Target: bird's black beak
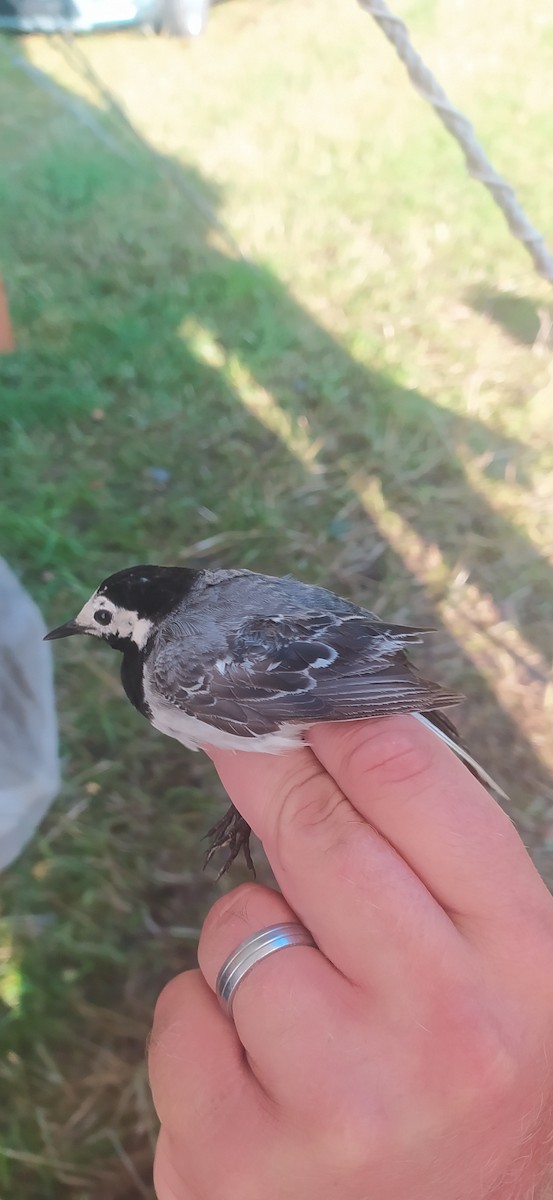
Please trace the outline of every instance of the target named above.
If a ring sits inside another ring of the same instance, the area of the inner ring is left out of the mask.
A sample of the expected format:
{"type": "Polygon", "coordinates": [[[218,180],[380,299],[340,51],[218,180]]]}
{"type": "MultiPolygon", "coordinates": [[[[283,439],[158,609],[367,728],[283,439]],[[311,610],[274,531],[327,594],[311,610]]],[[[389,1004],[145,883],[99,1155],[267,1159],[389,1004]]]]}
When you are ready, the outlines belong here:
{"type": "Polygon", "coordinates": [[[86,632],[75,620],[71,620],[54,629],[46,634],[43,640],[46,641],[59,639],[78,634],[82,634],[86,632]]]}

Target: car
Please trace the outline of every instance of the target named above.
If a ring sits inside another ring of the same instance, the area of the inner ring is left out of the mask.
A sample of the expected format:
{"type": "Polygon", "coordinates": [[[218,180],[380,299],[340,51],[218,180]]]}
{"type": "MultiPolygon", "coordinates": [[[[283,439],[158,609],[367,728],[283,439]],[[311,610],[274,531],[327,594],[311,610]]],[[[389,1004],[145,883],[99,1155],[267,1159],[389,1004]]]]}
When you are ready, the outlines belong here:
{"type": "Polygon", "coordinates": [[[0,30],[11,31],[15,33],[82,33],[137,26],[152,29],[159,33],[184,37],[194,37],[200,35],[205,28],[211,0],[0,0],[0,30]]]}

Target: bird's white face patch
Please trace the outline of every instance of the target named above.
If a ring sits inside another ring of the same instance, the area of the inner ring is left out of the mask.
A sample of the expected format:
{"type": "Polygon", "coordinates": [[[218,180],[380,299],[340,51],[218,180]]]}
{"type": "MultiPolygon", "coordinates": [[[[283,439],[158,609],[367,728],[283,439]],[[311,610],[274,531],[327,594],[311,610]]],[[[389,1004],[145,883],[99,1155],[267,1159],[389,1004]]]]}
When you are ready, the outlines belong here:
{"type": "Polygon", "coordinates": [[[118,606],[106,597],[95,593],[85,604],[76,618],[76,623],[88,634],[102,638],[115,637],[123,639],[130,639],[139,649],[143,648],[149,637],[153,627],[153,622],[146,618],[141,618],[136,611],[129,610],[118,606]]]}

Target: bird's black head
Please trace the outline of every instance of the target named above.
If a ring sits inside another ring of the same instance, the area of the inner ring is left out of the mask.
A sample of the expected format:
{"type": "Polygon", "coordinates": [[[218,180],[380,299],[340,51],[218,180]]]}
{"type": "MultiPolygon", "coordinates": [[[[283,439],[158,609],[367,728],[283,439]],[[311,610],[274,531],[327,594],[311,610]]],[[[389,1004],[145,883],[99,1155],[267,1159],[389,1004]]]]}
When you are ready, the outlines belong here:
{"type": "Polygon", "coordinates": [[[153,565],[139,565],[123,569],[108,577],[97,589],[95,597],[105,597],[121,610],[135,611],[139,618],[159,619],[167,613],[187,595],[200,572],[188,568],[168,567],[153,565]]]}
{"type": "Polygon", "coordinates": [[[187,568],[140,565],[124,569],[110,576],[100,585],[75,618],[46,635],[46,641],[81,633],[100,637],[118,650],[132,643],[141,650],[145,646],[157,623],[175,607],[191,590],[200,572],[187,568]]]}

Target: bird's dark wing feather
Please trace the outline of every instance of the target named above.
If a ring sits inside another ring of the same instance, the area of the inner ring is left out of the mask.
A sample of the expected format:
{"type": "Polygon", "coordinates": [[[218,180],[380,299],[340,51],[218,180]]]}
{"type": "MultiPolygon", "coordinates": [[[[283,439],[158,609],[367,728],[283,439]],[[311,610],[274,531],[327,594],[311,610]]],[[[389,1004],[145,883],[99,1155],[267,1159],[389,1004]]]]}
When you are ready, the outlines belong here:
{"type": "Polygon", "coordinates": [[[153,687],[167,702],[202,721],[233,734],[248,737],[274,732],[283,723],[348,720],[407,712],[425,712],[459,702],[462,697],[423,679],[409,662],[403,647],[421,640],[423,630],[387,624],[358,611],[346,614],[311,611],[293,617],[249,618],[227,634],[224,652],[216,660],[199,662],[184,644],[170,640],[153,655],[148,667],[153,687]]]}

